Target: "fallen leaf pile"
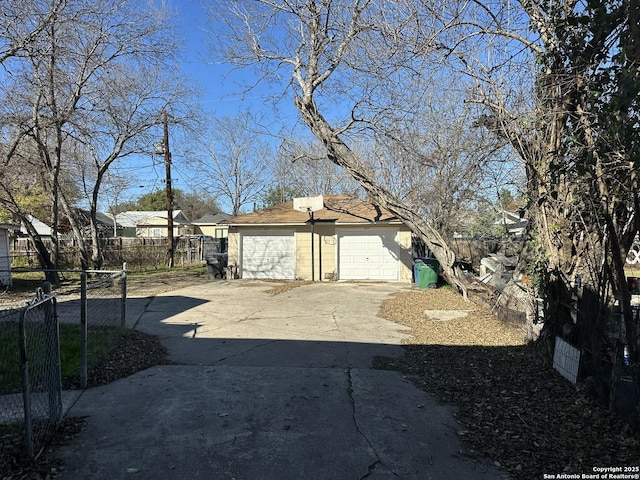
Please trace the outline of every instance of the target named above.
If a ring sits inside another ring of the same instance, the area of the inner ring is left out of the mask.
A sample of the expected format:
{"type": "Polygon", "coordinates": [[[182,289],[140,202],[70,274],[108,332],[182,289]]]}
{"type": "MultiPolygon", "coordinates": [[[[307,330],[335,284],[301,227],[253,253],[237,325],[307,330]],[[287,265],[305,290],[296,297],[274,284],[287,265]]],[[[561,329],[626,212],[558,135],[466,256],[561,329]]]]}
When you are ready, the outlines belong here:
{"type": "Polygon", "coordinates": [[[411,327],[414,339],[421,344],[444,345],[479,345],[490,346],[523,345],[524,329],[513,326],[509,326],[499,322],[489,310],[465,300],[448,288],[421,290],[417,289],[397,294],[382,304],[380,316],[393,322],[411,327]],[[467,315],[456,320],[442,321],[430,320],[425,314],[425,310],[441,310],[462,311],[467,315]]]}
{"type": "Polygon", "coordinates": [[[49,454],[53,447],[67,444],[75,437],[87,428],[87,422],[85,417],[70,417],[62,420],[50,441],[48,447],[36,462],[29,461],[26,455],[23,439],[22,429],[8,429],[4,427],[5,432],[1,435],[2,447],[0,461],[0,472],[2,480],[47,480],[54,479],[63,468],[63,460],[49,454]]]}
{"type": "Polygon", "coordinates": [[[462,442],[476,454],[489,460],[518,479],[540,479],[545,474],[572,474],[593,473],[593,466],[640,466],[640,436],[624,422],[596,404],[553,370],[545,367],[533,347],[522,344],[522,329],[502,324],[489,311],[468,302],[447,289],[416,290],[395,295],[382,305],[380,316],[411,328],[412,337],[407,343],[405,356],[401,358],[377,357],[374,367],[402,371],[421,388],[437,397],[444,403],[455,406],[460,427],[458,434],[462,442]],[[467,317],[446,321],[436,321],[424,314],[426,310],[469,310],[467,317]]]}
{"type": "MultiPolygon", "coordinates": [[[[87,374],[87,381],[89,387],[107,384],[153,366],[171,363],[166,359],[167,351],[160,341],[158,337],[135,330],[126,330],[112,349],[102,356],[98,362],[89,366],[87,374]]],[[[73,378],[63,380],[63,389],[74,388],[79,388],[80,380],[79,375],[73,378]]]]}
{"type": "Polygon", "coordinates": [[[294,280],[282,282],[278,281],[276,285],[272,288],[265,292],[271,295],[274,296],[285,293],[293,289],[306,285],[315,283],[314,282],[305,280],[294,280]]]}

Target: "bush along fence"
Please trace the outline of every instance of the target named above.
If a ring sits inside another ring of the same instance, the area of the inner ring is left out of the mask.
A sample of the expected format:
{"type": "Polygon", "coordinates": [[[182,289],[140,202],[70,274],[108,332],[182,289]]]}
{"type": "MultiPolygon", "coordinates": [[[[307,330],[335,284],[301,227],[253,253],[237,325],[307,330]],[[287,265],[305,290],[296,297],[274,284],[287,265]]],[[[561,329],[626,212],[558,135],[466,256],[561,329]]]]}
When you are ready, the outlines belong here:
{"type": "MultiPolygon", "coordinates": [[[[100,382],[100,362],[124,337],[127,329],[126,314],[127,274],[124,268],[118,271],[66,270],[57,272],[63,281],[53,290],[54,296],[47,293],[48,283],[37,289],[36,299],[25,293],[18,282],[0,294],[0,361],[3,365],[0,371],[0,471],[5,479],[5,470],[11,466],[6,462],[16,455],[26,453],[28,457],[35,458],[49,439],[62,415],[61,388],[83,388],[100,382]],[[25,371],[29,378],[22,378],[25,371]]],[[[46,272],[39,270],[22,274],[43,279],[46,272]]],[[[42,284],[40,279],[30,281],[42,284]]]]}
{"type": "Polygon", "coordinates": [[[610,309],[604,310],[600,304],[597,287],[588,284],[578,278],[571,285],[572,299],[570,304],[560,303],[552,298],[538,299],[537,310],[537,322],[541,324],[550,320],[545,318],[545,311],[555,312],[555,318],[551,319],[552,327],[543,333],[547,337],[541,337],[544,346],[551,349],[554,369],[569,381],[579,386],[588,395],[598,401],[602,408],[606,408],[623,419],[634,428],[640,428],[640,364],[629,357],[629,345],[640,347],[640,291],[632,291],[632,301],[631,305],[632,323],[627,331],[621,306],[617,304],[610,309]]]}

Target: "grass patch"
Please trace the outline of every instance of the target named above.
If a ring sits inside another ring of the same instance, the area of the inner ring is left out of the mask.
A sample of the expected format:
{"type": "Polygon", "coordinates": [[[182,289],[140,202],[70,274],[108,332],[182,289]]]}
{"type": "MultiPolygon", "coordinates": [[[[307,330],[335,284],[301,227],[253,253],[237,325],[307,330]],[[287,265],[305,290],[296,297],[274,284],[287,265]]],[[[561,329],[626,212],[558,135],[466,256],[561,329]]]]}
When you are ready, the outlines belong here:
{"type": "MultiPolygon", "coordinates": [[[[0,324],[0,394],[12,394],[21,392],[21,378],[19,332],[18,322],[7,323],[0,324]]],[[[69,324],[59,324],[61,368],[62,385],[77,385],[80,373],[80,366],[81,354],[79,325],[69,324]]],[[[95,364],[116,345],[127,329],[120,327],[93,326],[88,329],[87,357],[89,365],[95,364]]],[[[45,369],[46,347],[45,336],[42,325],[28,329],[27,334],[27,347],[29,351],[29,368],[33,384],[38,384],[42,378],[45,369]]]]}

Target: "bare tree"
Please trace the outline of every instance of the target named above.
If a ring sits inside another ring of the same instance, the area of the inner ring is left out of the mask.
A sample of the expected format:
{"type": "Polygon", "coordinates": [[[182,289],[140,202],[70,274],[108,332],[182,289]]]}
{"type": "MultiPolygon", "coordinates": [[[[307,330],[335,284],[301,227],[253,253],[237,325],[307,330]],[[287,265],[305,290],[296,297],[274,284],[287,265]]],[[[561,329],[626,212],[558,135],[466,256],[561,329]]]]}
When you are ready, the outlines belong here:
{"type": "Polygon", "coordinates": [[[195,166],[198,170],[202,186],[216,198],[225,200],[218,202],[222,205],[226,204],[230,205],[232,215],[239,215],[245,206],[258,202],[262,192],[268,188],[269,182],[269,166],[272,162],[273,152],[272,148],[265,142],[260,141],[256,131],[256,120],[248,111],[232,116],[214,119],[212,123],[208,159],[198,159],[195,166]]]}
{"type": "Polygon", "coordinates": [[[49,26],[58,13],[65,5],[68,0],[36,0],[25,2],[18,0],[7,0],[2,3],[0,26],[0,64],[13,57],[24,55],[32,43],[36,41],[49,26]]]}
{"type": "Polygon", "coordinates": [[[360,186],[339,166],[328,160],[324,147],[316,141],[312,141],[305,145],[301,141],[290,138],[282,143],[273,167],[273,174],[279,188],[283,191],[287,189],[297,192],[298,196],[309,196],[345,193],[356,195],[360,186]]]}
{"type": "MultiPolygon", "coordinates": [[[[235,65],[256,67],[261,74],[269,78],[287,71],[294,96],[293,100],[302,120],[325,148],[327,158],[348,172],[377,203],[391,211],[422,238],[443,266],[445,276],[466,295],[469,283],[456,261],[455,254],[432,219],[423,215],[418,207],[399,197],[380,178],[375,164],[357,153],[360,145],[384,145],[393,155],[391,165],[378,151],[375,160],[384,159],[384,165],[392,170],[404,169],[407,173],[421,161],[440,165],[448,160],[446,156],[434,159],[421,154],[420,137],[412,139],[409,132],[424,131],[428,120],[421,115],[425,102],[432,97],[423,95],[426,85],[439,84],[436,71],[424,71],[422,56],[437,49],[429,44],[435,27],[417,22],[420,6],[411,2],[352,0],[317,1],[292,1],[229,2],[228,7],[216,5],[217,19],[230,11],[219,31],[225,31],[221,50],[235,65]],[[404,157],[409,157],[406,166],[398,164],[404,157]]],[[[433,132],[438,125],[430,125],[433,132]]]]}
{"type": "MultiPolygon", "coordinates": [[[[624,259],[639,229],[638,164],[640,73],[640,5],[638,0],[597,2],[575,0],[471,2],[436,2],[429,0],[383,1],[353,0],[229,2],[231,15],[224,18],[222,52],[238,66],[252,66],[269,80],[286,73],[300,117],[326,148],[328,158],[348,171],[374,199],[400,217],[429,246],[444,267],[445,276],[464,292],[468,286],[441,229],[415,207],[384,184],[374,166],[354,148],[364,137],[391,141],[391,173],[403,168],[400,152],[419,153],[425,138],[419,135],[418,145],[397,129],[436,132],[436,126],[421,118],[428,84],[443,85],[456,81],[461,100],[477,110],[474,125],[495,135],[496,141],[507,143],[523,162],[530,201],[531,240],[521,259],[520,272],[527,275],[531,293],[546,298],[545,328],[550,337],[562,329],[563,319],[570,318],[572,298],[581,295],[585,306],[581,323],[571,326],[597,359],[603,331],[615,300],[622,305],[632,357],[637,358],[628,287],[625,282],[624,259]],[[589,285],[584,291],[573,285],[589,285]]],[[[447,158],[443,155],[432,165],[445,184],[449,170],[439,168],[447,158]]],[[[218,19],[225,14],[224,6],[217,6],[218,19]]],[[[512,289],[529,287],[512,283],[512,289]]]]}
{"type": "Polygon", "coordinates": [[[542,336],[550,353],[555,335],[566,335],[594,354],[588,361],[599,376],[600,348],[614,303],[619,301],[625,318],[625,336],[632,358],[636,358],[637,339],[629,303],[630,297],[623,262],[638,232],[638,120],[640,89],[638,42],[640,35],[640,3],[636,1],[591,3],[579,1],[523,2],[469,3],[464,13],[453,4],[442,9],[423,2],[422,21],[432,23],[436,18],[441,27],[431,43],[447,54],[442,61],[449,68],[465,72],[473,83],[466,98],[483,109],[476,123],[506,141],[522,160],[526,170],[530,221],[530,238],[518,269],[526,280],[524,284],[512,283],[503,296],[505,302],[523,290],[544,299],[545,321],[542,336]],[[577,300],[581,305],[578,316],[572,321],[572,306],[577,300]]]}
{"type": "Polygon", "coordinates": [[[158,111],[167,105],[174,105],[182,92],[168,81],[167,72],[171,72],[170,63],[175,52],[167,12],[156,8],[150,13],[129,2],[68,0],[58,3],[55,10],[47,10],[48,2],[35,2],[32,6],[46,9],[31,15],[44,17],[50,11],[46,25],[23,46],[20,56],[6,61],[5,66],[15,72],[3,86],[2,93],[11,123],[11,143],[31,142],[37,146],[37,157],[43,168],[45,185],[51,193],[51,224],[58,225],[59,209],[64,210],[79,245],[82,265],[87,267],[91,261],[98,267],[101,261],[96,226],[96,213],[101,182],[107,170],[116,160],[138,152],[149,151],[153,141],[148,135],[159,122],[158,111]],[[69,189],[61,181],[61,172],[68,170],[77,173],[90,204],[93,252],[89,255],[82,230],[74,214],[74,200],[69,189]]]}
{"type": "Polygon", "coordinates": [[[46,271],[46,278],[53,284],[59,284],[59,277],[53,270],[55,266],[47,247],[41,238],[33,223],[33,219],[40,217],[46,213],[48,196],[42,181],[41,166],[30,161],[31,153],[27,147],[23,145],[19,148],[14,144],[4,146],[0,145],[0,153],[2,153],[2,168],[0,168],[0,209],[7,213],[12,221],[21,223],[36,249],[38,261],[46,271]],[[20,162],[20,168],[10,168],[11,163],[20,162]]]}

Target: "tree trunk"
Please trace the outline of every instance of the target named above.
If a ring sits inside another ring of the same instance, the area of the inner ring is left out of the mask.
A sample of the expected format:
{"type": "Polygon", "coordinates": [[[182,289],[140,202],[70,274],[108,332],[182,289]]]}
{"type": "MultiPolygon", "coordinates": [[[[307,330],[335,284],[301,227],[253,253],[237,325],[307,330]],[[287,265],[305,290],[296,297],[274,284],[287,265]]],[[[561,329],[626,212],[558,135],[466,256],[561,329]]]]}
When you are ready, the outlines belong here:
{"type": "Polygon", "coordinates": [[[80,257],[81,267],[84,270],[89,268],[89,257],[86,244],[86,241],[79,226],[72,207],[67,202],[65,197],[62,193],[60,196],[60,200],[67,217],[74,236],[78,243],[80,257]]]}
{"type": "Polygon", "coordinates": [[[353,151],[339,138],[339,134],[328,123],[318,111],[313,98],[309,95],[295,97],[294,102],[301,115],[303,120],[317,138],[325,145],[329,159],[346,170],[367,192],[379,205],[385,208],[398,217],[415,234],[422,239],[442,266],[444,277],[451,285],[455,286],[464,297],[468,298],[471,283],[457,263],[455,253],[436,229],[432,226],[420,215],[397,198],[376,181],[375,177],[367,172],[364,165],[353,151]]]}
{"type": "MultiPolygon", "coordinates": [[[[104,257],[98,232],[97,221],[97,206],[98,196],[103,176],[103,170],[99,170],[97,178],[93,190],[90,205],[90,226],[92,246],[91,262],[94,268],[98,270],[101,269],[104,261],[104,257]]],[[[117,236],[116,220],[114,214],[114,228],[113,237],[117,236]]]]}
{"type": "Polygon", "coordinates": [[[17,214],[23,224],[24,224],[28,234],[36,249],[38,258],[41,268],[45,270],[45,277],[47,281],[56,286],[60,286],[60,278],[57,270],[57,266],[52,262],[50,254],[40,236],[30,221],[23,214],[17,214]]]}

